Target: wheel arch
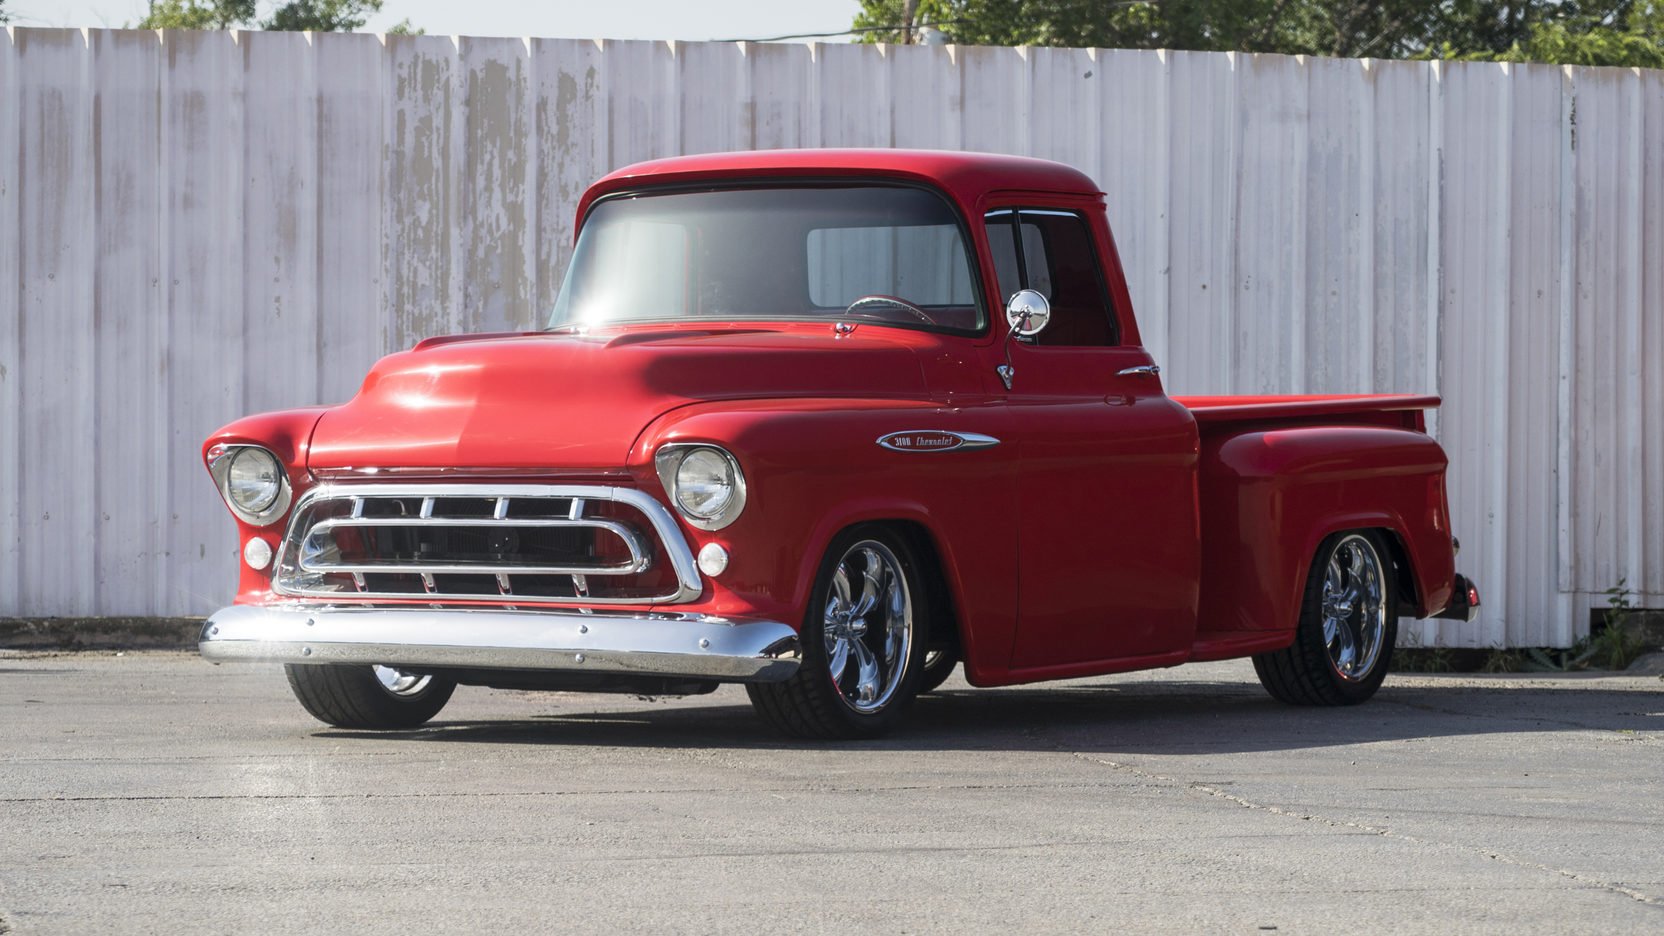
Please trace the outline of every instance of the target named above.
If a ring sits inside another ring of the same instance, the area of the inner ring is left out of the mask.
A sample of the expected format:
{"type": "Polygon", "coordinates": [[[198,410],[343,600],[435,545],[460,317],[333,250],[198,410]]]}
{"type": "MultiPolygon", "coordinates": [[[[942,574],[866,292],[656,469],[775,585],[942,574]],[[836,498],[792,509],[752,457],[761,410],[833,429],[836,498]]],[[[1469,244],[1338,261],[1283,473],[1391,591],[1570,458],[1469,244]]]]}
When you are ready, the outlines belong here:
{"type": "Polygon", "coordinates": [[[1335,535],[1352,532],[1375,532],[1385,545],[1387,554],[1381,558],[1392,564],[1395,578],[1395,585],[1401,611],[1420,609],[1418,595],[1423,592],[1416,579],[1416,564],[1406,543],[1403,521],[1393,513],[1386,511],[1369,511],[1335,517],[1313,528],[1303,551],[1304,562],[1295,591],[1296,596],[1303,595],[1322,544],[1335,535]]]}
{"type": "MultiPolygon", "coordinates": [[[[829,548],[840,536],[853,529],[872,526],[892,531],[906,542],[920,565],[919,576],[928,596],[930,638],[950,644],[968,661],[974,652],[975,639],[962,613],[964,598],[963,582],[957,572],[953,548],[931,523],[929,513],[921,505],[902,503],[881,504],[875,502],[862,507],[840,511],[827,517],[814,533],[804,554],[799,581],[813,583],[829,548]]],[[[804,607],[807,614],[807,598],[805,594],[804,607]]]]}

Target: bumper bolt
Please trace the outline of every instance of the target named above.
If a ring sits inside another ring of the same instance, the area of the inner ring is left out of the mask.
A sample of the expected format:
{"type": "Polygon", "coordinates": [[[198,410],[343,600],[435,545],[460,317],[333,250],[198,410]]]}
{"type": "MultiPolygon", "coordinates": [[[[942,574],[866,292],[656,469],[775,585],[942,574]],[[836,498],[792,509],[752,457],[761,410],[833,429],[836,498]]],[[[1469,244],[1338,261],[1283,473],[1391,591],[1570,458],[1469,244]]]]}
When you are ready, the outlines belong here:
{"type": "Polygon", "coordinates": [[[308,647],[304,647],[302,650],[302,656],[310,656],[312,653],[312,648],[308,647]]]}
{"type": "Polygon", "coordinates": [[[701,638],[699,641],[699,647],[702,649],[708,649],[710,645],[710,640],[707,638],[701,638]]]}
{"type": "Polygon", "coordinates": [[[581,664],[585,662],[585,654],[579,653],[574,655],[575,662],[581,664]]]}
{"type": "Polygon", "coordinates": [[[587,634],[589,630],[587,624],[580,624],[578,628],[580,634],[587,634]]]}

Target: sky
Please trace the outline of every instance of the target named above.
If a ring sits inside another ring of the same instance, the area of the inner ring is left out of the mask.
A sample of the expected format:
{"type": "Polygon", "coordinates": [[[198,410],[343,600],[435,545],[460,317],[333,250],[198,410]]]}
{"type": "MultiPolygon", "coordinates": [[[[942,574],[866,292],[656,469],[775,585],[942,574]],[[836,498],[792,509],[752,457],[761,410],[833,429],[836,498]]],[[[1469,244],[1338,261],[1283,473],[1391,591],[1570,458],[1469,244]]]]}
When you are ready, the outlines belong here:
{"type": "MultiPolygon", "coordinates": [[[[588,38],[712,40],[716,39],[758,39],[790,34],[828,32],[848,28],[859,8],[859,0],[630,0],[385,0],[382,12],[371,19],[365,30],[377,32],[406,19],[434,35],[517,36],[588,38]]],[[[140,20],[149,5],[145,0],[7,0],[5,8],[13,14],[13,26],[120,27],[140,20]]],[[[259,0],[262,16],[278,3],[274,0],[259,0]]]]}

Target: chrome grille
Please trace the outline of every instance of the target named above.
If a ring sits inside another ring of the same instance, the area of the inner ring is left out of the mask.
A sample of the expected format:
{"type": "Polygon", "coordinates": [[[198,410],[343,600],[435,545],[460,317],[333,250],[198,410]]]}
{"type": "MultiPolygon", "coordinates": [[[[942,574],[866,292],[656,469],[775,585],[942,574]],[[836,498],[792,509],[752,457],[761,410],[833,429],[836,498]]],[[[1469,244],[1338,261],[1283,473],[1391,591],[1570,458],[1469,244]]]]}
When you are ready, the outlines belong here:
{"type": "Polygon", "coordinates": [[[298,502],[276,562],[274,590],[281,594],[310,597],[478,599],[565,601],[587,604],[677,602],[697,597],[702,587],[689,546],[667,510],[649,496],[629,488],[562,485],[418,485],[342,483],[320,485],[298,502]]]}

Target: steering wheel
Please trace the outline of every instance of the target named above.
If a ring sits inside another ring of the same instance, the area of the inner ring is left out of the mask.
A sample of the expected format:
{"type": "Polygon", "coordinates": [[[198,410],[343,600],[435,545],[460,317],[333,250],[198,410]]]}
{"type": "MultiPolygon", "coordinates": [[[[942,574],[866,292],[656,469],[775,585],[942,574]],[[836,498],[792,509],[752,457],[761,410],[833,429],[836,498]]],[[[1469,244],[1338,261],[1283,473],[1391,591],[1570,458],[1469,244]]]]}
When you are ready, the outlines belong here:
{"type": "Polygon", "coordinates": [[[863,314],[870,315],[874,313],[864,311],[863,306],[878,305],[899,307],[907,311],[922,322],[931,325],[936,325],[935,321],[931,316],[918,306],[904,299],[894,296],[873,294],[861,297],[855,300],[846,308],[845,313],[850,315],[863,314]]]}

